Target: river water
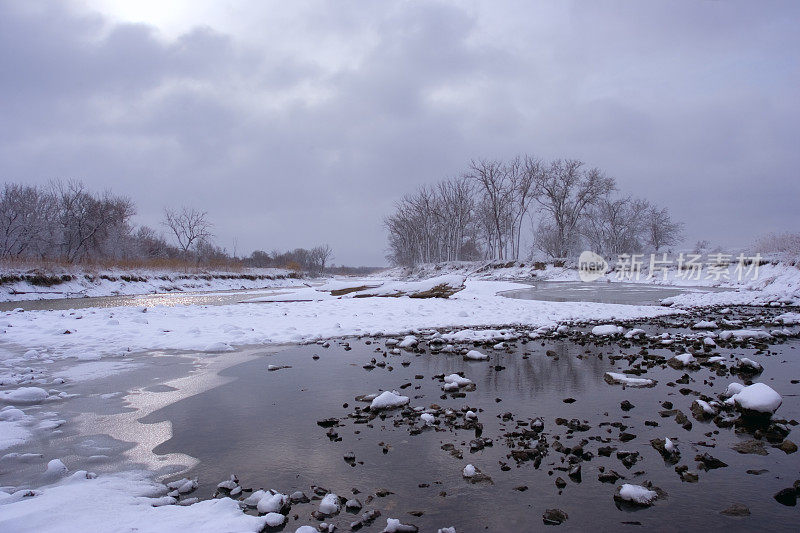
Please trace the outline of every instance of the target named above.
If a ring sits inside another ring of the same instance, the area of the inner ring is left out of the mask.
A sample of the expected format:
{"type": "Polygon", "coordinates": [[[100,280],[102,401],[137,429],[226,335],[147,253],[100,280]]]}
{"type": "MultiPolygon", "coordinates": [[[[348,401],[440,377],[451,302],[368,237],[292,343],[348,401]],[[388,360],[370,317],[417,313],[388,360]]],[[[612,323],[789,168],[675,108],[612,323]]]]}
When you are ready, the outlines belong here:
{"type": "MultiPolygon", "coordinates": [[[[797,456],[770,447],[767,455],[739,455],[730,446],[749,437],[697,420],[688,432],[670,418],[659,418],[660,402],[671,401],[687,414],[696,393],[680,393],[674,383],[684,372],[667,367],[651,370],[646,377],[659,380],[655,388],[625,390],[603,381],[604,372],[614,369],[609,357],[631,352],[616,344],[595,346],[557,339],[514,344],[509,350],[489,350],[491,362],[466,362],[456,355],[404,353],[385,357],[388,368],[362,369],[373,356],[383,360],[382,341],[354,340],[325,349],[317,345],[297,347],[224,370],[228,383],[170,405],[140,420],[143,424],[171,421],[173,437],[155,449],[156,454],[185,453],[199,460],[189,474],[200,478],[202,496],[211,496],[216,484],[235,472],[245,487],[307,492],[313,484],[362,501],[383,488],[393,493],[364,506],[429,531],[454,524],[458,531],[527,531],[541,529],[544,509],[560,508],[569,514],[569,529],[606,531],[637,524],[657,531],[674,529],[795,531],[797,511],[774,502],[772,495],[799,478],[797,456]],[[483,425],[482,436],[493,439],[493,445],[471,454],[469,443],[475,431],[442,425],[412,435],[409,424],[396,412],[361,425],[348,418],[358,395],[394,389],[410,397],[412,406],[470,407],[483,425]],[[529,462],[515,464],[504,434],[515,425],[500,418],[507,411],[517,420],[543,419],[548,440],[559,439],[568,447],[583,439],[595,458],[583,462],[581,483],[567,477],[562,455],[551,450],[538,470],[529,462]],[[597,481],[600,469],[615,470],[633,484],[651,481],[669,494],[668,498],[641,512],[618,509],[613,500],[615,485],[597,481]],[[650,445],[650,439],[670,437],[682,451],[682,463],[699,474],[699,483],[685,483],[650,445]],[[477,385],[463,398],[442,398],[441,382],[432,376],[461,371],[477,385]],[[602,458],[596,451],[604,444],[641,453],[640,461],[627,470],[614,455],[602,458]],[[694,457],[707,451],[730,466],[706,472],[698,470],[694,457]],[[492,478],[492,483],[471,484],[461,477],[462,468],[470,462],[492,478]],[[341,419],[338,442],[330,439],[316,421],[331,417],[341,419]],[[753,514],[746,518],[731,518],[718,513],[733,503],[745,503],[753,514]],[[558,418],[586,420],[591,429],[573,433],[554,422],[558,418]],[[622,443],[614,423],[624,424],[635,439],[622,443]],[[464,455],[459,459],[441,448],[450,443],[464,455]],[[560,491],[553,482],[560,475],[568,484],[560,491]],[[619,409],[624,399],[636,406],[628,412],[619,409]],[[346,452],[355,453],[355,465],[343,460],[346,452]],[[268,372],[267,365],[287,365],[292,367],[268,372]],[[760,475],[747,474],[746,470],[766,470],[760,475]]],[[[799,386],[789,381],[800,372],[796,340],[773,347],[768,359],[752,350],[720,350],[725,357],[747,355],[763,361],[768,368],[759,378],[785,396],[780,413],[785,418],[800,418],[799,386]]],[[[731,379],[717,377],[713,371],[702,369],[691,373],[690,389],[708,394],[722,391],[731,379]]],[[[312,521],[309,513],[317,508],[315,502],[293,506],[287,530],[312,521]]],[[[345,513],[329,520],[345,531],[354,515],[345,513]]]]}

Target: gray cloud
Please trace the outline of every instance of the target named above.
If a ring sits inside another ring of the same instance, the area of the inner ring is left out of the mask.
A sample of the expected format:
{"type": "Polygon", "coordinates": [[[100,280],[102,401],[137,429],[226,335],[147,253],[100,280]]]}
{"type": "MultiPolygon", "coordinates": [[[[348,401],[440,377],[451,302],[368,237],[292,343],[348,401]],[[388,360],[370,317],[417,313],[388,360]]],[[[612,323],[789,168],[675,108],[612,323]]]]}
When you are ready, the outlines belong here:
{"type": "Polygon", "coordinates": [[[157,226],[162,206],[187,203],[210,211],[220,244],[230,249],[236,235],[239,251],[307,246],[328,241],[336,251],[336,262],[382,264],[385,237],[380,222],[397,198],[420,184],[459,174],[472,157],[503,157],[526,151],[546,157],[577,156],[618,178],[623,190],[664,204],[689,225],[688,239],[708,238],[726,246],[745,244],[763,232],[799,228],[798,134],[800,70],[796,53],[800,40],[793,26],[800,11],[793,3],[681,2],[555,2],[532,7],[525,3],[417,3],[253,4],[239,14],[265,30],[240,35],[206,26],[173,38],[148,25],[121,23],[58,3],[0,2],[0,176],[7,180],[40,183],[59,177],[81,178],[89,185],[130,195],[138,204],[140,222],[157,226]]]}

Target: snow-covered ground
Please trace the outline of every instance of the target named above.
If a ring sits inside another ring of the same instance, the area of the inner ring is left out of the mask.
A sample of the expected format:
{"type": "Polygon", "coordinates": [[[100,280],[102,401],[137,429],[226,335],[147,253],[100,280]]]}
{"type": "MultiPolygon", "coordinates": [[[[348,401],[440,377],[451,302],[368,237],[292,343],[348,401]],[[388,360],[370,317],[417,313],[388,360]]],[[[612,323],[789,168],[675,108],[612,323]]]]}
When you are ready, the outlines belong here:
{"type": "MultiPolygon", "coordinates": [[[[354,335],[410,335],[429,328],[478,328],[513,325],[531,328],[555,328],[564,323],[592,321],[604,323],[681,313],[679,306],[800,301],[800,272],[794,267],[765,265],[760,280],[734,286],[732,291],[683,295],[671,299],[672,307],[518,300],[498,296],[499,292],[520,288],[518,283],[486,278],[523,278],[520,266],[498,272],[468,273],[465,267],[436,269],[439,279],[409,283],[373,277],[366,280],[338,279],[316,287],[300,286],[295,279],[203,279],[142,282],[104,281],[65,287],[85,295],[160,291],[167,282],[172,290],[219,290],[225,288],[281,287],[280,294],[250,298],[248,303],[211,306],[159,306],[148,308],[123,307],[49,311],[13,311],[0,314],[0,449],[17,448],[68,423],[59,417],[59,404],[71,396],[62,390],[65,384],[112,376],[149,363],[147,354],[130,361],[127,354],[171,350],[219,354],[250,345],[297,343],[354,335]],[[463,289],[448,298],[411,298],[407,294],[430,290],[444,280],[449,284],[460,284],[467,276],[463,289]],[[341,294],[334,292],[360,285],[370,286],[367,290],[341,294]]],[[[152,480],[152,474],[132,472],[94,476],[84,472],[66,473],[56,463],[51,484],[42,486],[0,487],[0,531],[66,531],[93,530],[112,519],[118,530],[260,531],[265,519],[244,515],[231,499],[202,502],[187,506],[152,506],[162,501],[167,488],[152,480]]],[[[548,279],[577,279],[577,271],[550,267],[539,274],[548,279]]]]}
{"type": "MultiPolygon", "coordinates": [[[[766,263],[751,271],[746,266],[742,272],[737,272],[737,264],[734,262],[726,268],[716,271],[709,270],[706,264],[698,273],[682,272],[673,267],[650,275],[648,264],[644,265],[639,274],[622,275],[611,271],[590,283],[638,283],[676,287],[731,289],[712,293],[688,293],[667,299],[664,303],[684,307],[719,305],[768,305],[772,303],[800,305],[800,267],[784,263],[766,263]]],[[[551,264],[528,262],[515,263],[481,262],[450,262],[439,264],[427,264],[412,268],[394,268],[379,275],[412,280],[417,280],[446,275],[461,275],[473,280],[521,280],[529,282],[544,281],[553,282],[564,281],[581,282],[577,267],[555,267],[551,264]]]]}
{"type": "Polygon", "coordinates": [[[46,299],[92,297],[119,295],[137,295],[157,293],[211,291],[290,287],[302,284],[293,272],[283,269],[248,269],[241,271],[201,271],[183,272],[171,270],[123,270],[117,269],[87,270],[81,267],[42,270],[0,269],[0,301],[18,301],[46,299]]]}
{"type": "Polygon", "coordinates": [[[191,306],[140,308],[121,307],[105,309],[92,308],[70,311],[45,311],[9,312],[2,314],[0,336],[3,341],[26,350],[37,350],[36,359],[26,356],[4,358],[3,365],[29,364],[37,359],[92,358],[155,349],[191,350],[217,352],[231,350],[235,347],[253,344],[296,343],[349,335],[400,334],[420,329],[459,326],[523,325],[534,328],[581,320],[607,321],[659,316],[677,311],[655,306],[633,306],[578,302],[550,302],[508,299],[496,293],[519,287],[516,283],[491,281],[467,281],[464,290],[447,299],[383,298],[334,297],[317,289],[304,288],[284,291],[272,301],[268,298],[259,298],[260,303],[213,306],[191,306]],[[310,294],[318,301],[295,301],[309,299],[310,294]]]}

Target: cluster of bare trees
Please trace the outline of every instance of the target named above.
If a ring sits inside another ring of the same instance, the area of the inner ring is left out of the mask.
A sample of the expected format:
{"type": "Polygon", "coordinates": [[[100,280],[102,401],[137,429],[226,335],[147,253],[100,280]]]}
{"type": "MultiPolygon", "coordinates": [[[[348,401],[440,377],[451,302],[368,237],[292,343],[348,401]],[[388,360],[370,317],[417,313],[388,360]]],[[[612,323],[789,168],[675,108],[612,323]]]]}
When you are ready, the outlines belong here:
{"type": "Polygon", "coordinates": [[[333,258],[333,250],[329,245],[323,244],[310,249],[298,248],[290,251],[282,252],[275,250],[271,252],[267,252],[258,250],[253,252],[249,257],[244,260],[249,266],[258,267],[283,267],[306,271],[315,274],[320,274],[328,268],[333,258]]]}
{"type": "Polygon", "coordinates": [[[387,217],[384,222],[389,233],[390,261],[396,264],[408,265],[423,262],[435,262],[451,260],[467,260],[480,258],[477,241],[479,233],[478,222],[476,215],[475,192],[475,185],[466,177],[441,182],[434,187],[423,186],[414,194],[406,196],[397,204],[395,213],[387,217]]]}
{"type": "Polygon", "coordinates": [[[101,257],[117,257],[122,254],[131,236],[130,220],[135,211],[132,203],[129,199],[109,193],[98,194],[88,191],[80,182],[56,182],[47,188],[43,188],[7,183],[0,192],[0,248],[3,259],[18,258],[57,259],[74,262],[101,257]]]}
{"type": "Polygon", "coordinates": [[[6,183],[0,191],[0,259],[31,260],[51,260],[75,263],[90,261],[152,261],[169,260],[188,264],[228,266],[238,264],[257,266],[292,267],[320,274],[332,260],[332,249],[326,244],[309,250],[301,249],[283,253],[254,252],[250,258],[238,259],[230,256],[225,249],[212,243],[213,227],[206,212],[188,207],[166,208],[161,224],[172,242],[150,226],[134,226],[135,206],[130,199],[107,192],[99,193],[88,190],[82,183],[74,181],[58,182],[42,187],[6,183]]]}
{"type": "Polygon", "coordinates": [[[424,186],[396,204],[395,212],[383,220],[389,235],[389,260],[396,265],[411,265],[423,262],[484,259],[519,260],[522,254],[524,221],[530,220],[531,231],[527,238],[535,250],[553,258],[568,258],[583,244],[604,255],[639,252],[646,247],[656,251],[679,242],[683,225],[673,222],[666,208],[658,207],[644,200],[615,196],[616,182],[598,169],[587,167],[583,162],[572,159],[561,159],[549,162],[525,155],[508,161],[484,160],[473,161],[462,177],[441,182],[436,187],[424,186]]]}

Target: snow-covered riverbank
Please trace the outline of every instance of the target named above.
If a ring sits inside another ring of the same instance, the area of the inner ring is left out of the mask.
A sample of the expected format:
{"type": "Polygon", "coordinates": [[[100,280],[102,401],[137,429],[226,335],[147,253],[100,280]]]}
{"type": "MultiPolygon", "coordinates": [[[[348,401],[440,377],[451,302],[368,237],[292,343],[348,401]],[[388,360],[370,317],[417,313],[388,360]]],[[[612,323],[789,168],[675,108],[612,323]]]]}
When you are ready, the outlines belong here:
{"type": "Polygon", "coordinates": [[[248,269],[241,271],[195,271],[183,272],[171,270],[138,269],[134,270],[112,269],[90,270],[77,266],[70,268],[27,269],[13,269],[3,268],[0,272],[0,301],[17,301],[66,298],[97,297],[120,295],[137,295],[158,293],[211,291],[290,287],[300,285],[299,276],[292,271],[281,269],[248,269]]]}
{"type": "MultiPolygon", "coordinates": [[[[781,262],[760,264],[757,269],[736,272],[737,264],[733,263],[726,268],[712,272],[704,268],[695,273],[680,271],[673,267],[650,275],[647,262],[638,274],[625,275],[609,272],[590,283],[637,283],[675,287],[728,289],[713,293],[689,293],[668,299],[665,303],[685,307],[717,305],[741,305],[800,304],[800,267],[781,262]]],[[[556,267],[549,263],[525,262],[454,262],[420,265],[413,268],[394,268],[380,275],[400,279],[417,280],[446,275],[460,275],[473,280],[495,281],[500,280],[516,280],[529,282],[546,281],[581,281],[576,266],[556,267]]]]}

